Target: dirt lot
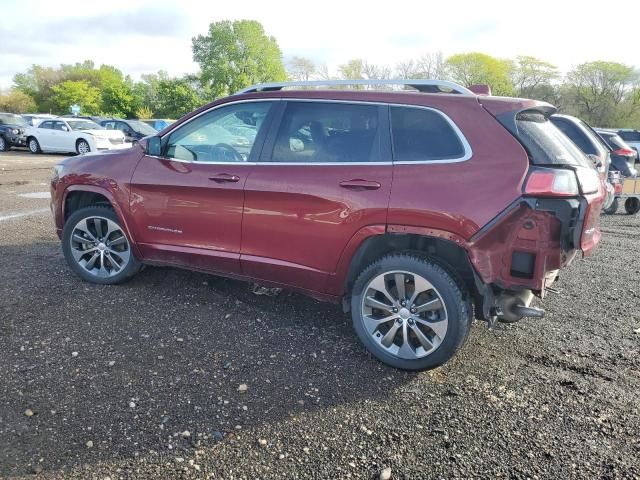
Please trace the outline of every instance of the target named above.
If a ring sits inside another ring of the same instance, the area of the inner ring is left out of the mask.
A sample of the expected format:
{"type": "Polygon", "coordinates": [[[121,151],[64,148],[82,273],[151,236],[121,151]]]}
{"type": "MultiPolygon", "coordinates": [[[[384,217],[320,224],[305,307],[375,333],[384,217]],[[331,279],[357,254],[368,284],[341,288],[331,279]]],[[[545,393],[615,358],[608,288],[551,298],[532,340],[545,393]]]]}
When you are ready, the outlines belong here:
{"type": "Polygon", "coordinates": [[[604,241],[594,257],[573,263],[558,283],[561,293],[546,298],[547,318],[488,331],[484,323],[475,323],[469,341],[454,360],[436,371],[414,374],[389,369],[372,359],[358,343],[341,309],[294,294],[271,298],[250,294],[247,284],[174,269],[148,268],[124,286],[106,287],[82,283],[65,265],[45,198],[50,167],[61,158],[0,153],[0,476],[56,478],[376,478],[389,466],[393,478],[640,478],[640,216],[615,215],[603,218],[604,241]]]}

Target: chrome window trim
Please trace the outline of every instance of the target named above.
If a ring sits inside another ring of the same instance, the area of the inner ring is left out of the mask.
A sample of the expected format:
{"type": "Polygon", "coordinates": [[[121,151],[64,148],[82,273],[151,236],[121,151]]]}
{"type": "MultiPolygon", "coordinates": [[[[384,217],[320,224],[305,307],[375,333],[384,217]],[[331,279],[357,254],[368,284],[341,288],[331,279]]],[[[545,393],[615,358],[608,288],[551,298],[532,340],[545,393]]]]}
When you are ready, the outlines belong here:
{"type": "MultiPolygon", "coordinates": [[[[372,102],[360,100],[307,99],[303,98],[263,98],[261,99],[246,99],[236,100],[217,105],[198,114],[159,138],[163,140],[177,130],[203,115],[223,107],[244,103],[263,102],[277,102],[281,101],[296,102],[330,103],[351,104],[362,104],[380,106],[416,108],[429,110],[441,115],[454,131],[462,144],[465,153],[462,157],[451,159],[408,161],[359,162],[198,162],[191,160],[184,160],[167,157],[147,156],[151,158],[188,163],[196,163],[214,165],[291,165],[295,166],[324,165],[328,166],[379,165],[417,165],[459,163],[469,160],[473,157],[473,151],[467,139],[454,121],[445,113],[435,108],[427,106],[400,103],[372,102]]],[[[394,141],[390,130],[391,141],[394,141]]]]}
{"type": "MultiPolygon", "coordinates": [[[[443,112],[437,109],[431,107],[406,104],[389,104],[390,107],[415,108],[430,110],[438,114],[445,119],[445,120],[453,130],[463,147],[464,154],[460,157],[449,159],[421,160],[415,161],[394,161],[395,165],[428,164],[436,164],[459,163],[466,161],[472,158],[473,152],[468,141],[455,122],[447,115],[443,112]]],[[[391,134],[391,141],[393,146],[393,125],[390,124],[391,134]]]]}

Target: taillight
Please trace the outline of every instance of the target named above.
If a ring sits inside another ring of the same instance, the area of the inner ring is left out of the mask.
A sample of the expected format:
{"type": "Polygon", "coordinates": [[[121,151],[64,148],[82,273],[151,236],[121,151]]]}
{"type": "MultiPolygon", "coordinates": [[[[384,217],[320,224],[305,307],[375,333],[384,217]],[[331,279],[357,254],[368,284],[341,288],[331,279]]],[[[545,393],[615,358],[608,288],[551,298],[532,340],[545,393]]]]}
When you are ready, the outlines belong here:
{"type": "Polygon", "coordinates": [[[600,177],[597,172],[593,169],[584,167],[579,167],[575,170],[581,192],[584,194],[590,194],[598,192],[602,184],[600,177]]]}
{"type": "Polygon", "coordinates": [[[634,150],[625,148],[619,148],[621,149],[614,150],[612,153],[619,155],[628,156],[634,156],[636,152],[634,150]]]}
{"type": "Polygon", "coordinates": [[[534,196],[567,197],[578,196],[579,190],[576,175],[572,170],[562,169],[535,168],[530,171],[524,190],[524,194],[534,196]]]}

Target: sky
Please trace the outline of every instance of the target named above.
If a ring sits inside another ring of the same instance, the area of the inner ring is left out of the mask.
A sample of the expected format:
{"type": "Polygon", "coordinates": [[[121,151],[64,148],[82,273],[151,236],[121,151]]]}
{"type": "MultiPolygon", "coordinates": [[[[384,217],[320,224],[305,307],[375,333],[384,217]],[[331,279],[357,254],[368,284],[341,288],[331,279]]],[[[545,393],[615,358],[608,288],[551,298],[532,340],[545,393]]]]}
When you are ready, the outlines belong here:
{"type": "Polygon", "coordinates": [[[32,64],[48,66],[92,60],[97,64],[111,64],[137,79],[141,74],[165,70],[175,76],[197,72],[198,66],[192,60],[191,37],[206,33],[209,23],[222,20],[253,19],[262,23],[267,33],[275,37],[286,60],[292,56],[307,57],[334,70],[340,64],[354,58],[362,58],[371,63],[390,65],[428,53],[442,52],[445,57],[455,53],[479,51],[503,58],[511,58],[517,55],[532,55],[553,63],[565,72],[581,62],[597,60],[615,61],[640,67],[640,0],[611,0],[607,2],[557,0],[515,1],[484,0],[447,2],[443,1],[359,2],[344,0],[298,1],[192,1],[138,0],[81,1],[0,0],[0,88],[10,88],[14,74],[24,71],[32,64]]]}

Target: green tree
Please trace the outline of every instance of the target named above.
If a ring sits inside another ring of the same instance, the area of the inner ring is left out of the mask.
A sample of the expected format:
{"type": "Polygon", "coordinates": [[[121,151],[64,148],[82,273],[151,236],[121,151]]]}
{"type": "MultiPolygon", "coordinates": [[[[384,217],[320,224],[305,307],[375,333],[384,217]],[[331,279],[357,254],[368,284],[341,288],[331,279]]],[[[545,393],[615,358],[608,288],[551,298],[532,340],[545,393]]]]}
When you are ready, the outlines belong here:
{"type": "Polygon", "coordinates": [[[343,64],[338,66],[338,71],[341,78],[344,79],[354,80],[359,79],[364,79],[365,60],[361,59],[353,59],[343,64]]]}
{"type": "Polygon", "coordinates": [[[167,79],[159,80],[157,87],[158,101],[154,110],[157,116],[163,118],[178,118],[188,113],[206,103],[199,95],[187,79],[167,79]]]}
{"type": "Polygon", "coordinates": [[[544,100],[548,100],[549,92],[549,86],[560,77],[557,67],[552,64],[531,56],[518,56],[513,63],[513,68],[511,72],[511,78],[514,88],[514,93],[518,96],[526,98],[534,98],[544,100]]]}
{"type": "Polygon", "coordinates": [[[69,113],[70,107],[75,104],[80,105],[82,114],[100,114],[101,97],[99,89],[91,85],[88,81],[84,80],[75,81],[71,80],[67,80],[51,88],[52,92],[51,101],[54,106],[54,113],[61,114],[69,113]]]}
{"type": "Polygon", "coordinates": [[[259,22],[251,20],[225,21],[211,23],[207,35],[198,35],[192,39],[193,60],[200,65],[201,73],[201,80],[210,88],[213,95],[217,97],[231,93],[255,83],[286,80],[286,73],[282,60],[282,53],[274,37],[266,35],[262,26],[259,22]]]}
{"type": "Polygon", "coordinates": [[[619,63],[603,61],[595,61],[580,64],[568,73],[564,88],[569,108],[572,112],[598,127],[615,126],[628,120],[638,109],[637,97],[635,88],[639,77],[633,67],[619,63]]]}
{"type": "Polygon", "coordinates": [[[154,117],[154,112],[148,107],[146,106],[142,106],[135,110],[135,117],[141,119],[150,119],[154,117]]]}
{"type": "Polygon", "coordinates": [[[51,99],[52,93],[51,88],[63,80],[61,70],[48,67],[44,67],[37,65],[33,65],[25,72],[14,75],[14,89],[19,91],[33,98],[36,104],[36,110],[40,112],[52,112],[54,107],[51,99]]]}
{"type": "Polygon", "coordinates": [[[35,111],[36,105],[32,97],[16,89],[13,89],[6,92],[0,92],[0,111],[14,113],[26,113],[35,111]]]}
{"type": "Polygon", "coordinates": [[[512,95],[514,90],[511,81],[511,71],[513,67],[511,61],[495,58],[485,54],[477,52],[466,53],[453,55],[446,60],[446,64],[449,76],[456,82],[460,83],[468,87],[475,84],[485,84],[490,85],[493,95],[512,95]]]}

